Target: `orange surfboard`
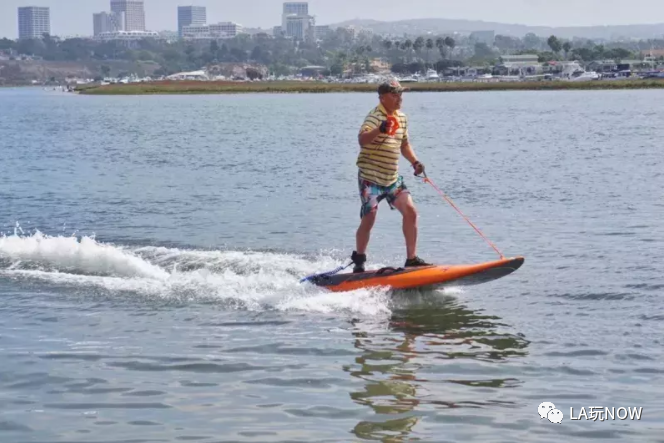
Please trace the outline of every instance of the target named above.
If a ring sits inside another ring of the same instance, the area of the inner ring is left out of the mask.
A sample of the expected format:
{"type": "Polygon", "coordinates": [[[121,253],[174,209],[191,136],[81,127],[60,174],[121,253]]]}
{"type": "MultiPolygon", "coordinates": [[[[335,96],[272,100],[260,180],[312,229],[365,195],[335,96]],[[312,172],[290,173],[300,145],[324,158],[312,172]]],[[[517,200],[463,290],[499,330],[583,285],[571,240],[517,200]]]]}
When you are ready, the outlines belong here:
{"type": "Polygon", "coordinates": [[[322,274],[311,278],[309,282],[336,292],[347,291],[365,288],[386,287],[391,289],[440,288],[446,286],[464,286],[485,283],[508,275],[519,269],[524,262],[524,257],[515,257],[475,264],[437,265],[402,268],[394,268],[390,267],[358,273],[348,273],[329,275],[322,274]]]}

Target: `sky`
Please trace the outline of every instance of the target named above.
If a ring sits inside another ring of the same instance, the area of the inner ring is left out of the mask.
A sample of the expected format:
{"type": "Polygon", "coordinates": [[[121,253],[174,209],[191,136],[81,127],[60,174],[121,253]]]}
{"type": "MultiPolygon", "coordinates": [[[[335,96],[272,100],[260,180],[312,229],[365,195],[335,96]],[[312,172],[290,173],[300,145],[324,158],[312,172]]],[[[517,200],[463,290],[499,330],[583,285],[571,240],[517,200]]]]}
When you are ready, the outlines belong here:
{"type": "MultiPolygon", "coordinates": [[[[640,24],[664,22],[664,1],[659,0],[430,0],[310,0],[309,13],[316,16],[316,23],[322,25],[357,18],[394,21],[400,19],[423,18],[442,18],[479,20],[530,25],[563,26],[640,24]]],[[[227,21],[239,23],[246,27],[271,28],[279,24],[282,5],[282,0],[145,0],[147,30],[177,30],[177,5],[194,5],[207,6],[208,23],[227,21]]],[[[92,35],[92,13],[110,10],[110,0],[0,0],[0,36],[14,39],[18,36],[17,11],[18,6],[49,6],[51,15],[51,34],[59,36],[92,35]]]]}

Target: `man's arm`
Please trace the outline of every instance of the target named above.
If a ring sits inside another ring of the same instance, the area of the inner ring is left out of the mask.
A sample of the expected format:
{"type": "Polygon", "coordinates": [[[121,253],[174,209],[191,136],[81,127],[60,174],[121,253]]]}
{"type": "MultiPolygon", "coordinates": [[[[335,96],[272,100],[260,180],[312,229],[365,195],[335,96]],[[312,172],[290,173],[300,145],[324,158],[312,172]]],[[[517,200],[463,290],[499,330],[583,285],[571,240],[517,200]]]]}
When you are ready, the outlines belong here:
{"type": "Polygon", "coordinates": [[[407,118],[404,118],[404,130],[403,137],[401,145],[401,152],[404,157],[412,164],[418,161],[418,160],[411,145],[410,144],[410,140],[408,128],[408,122],[407,118]]]}
{"type": "Polygon", "coordinates": [[[387,131],[387,121],[383,120],[374,112],[370,112],[366,117],[361,127],[358,137],[358,142],[360,146],[366,145],[371,143],[380,135],[387,131]]]}
{"type": "Polygon", "coordinates": [[[405,138],[402,143],[401,148],[401,152],[404,157],[409,161],[413,167],[415,171],[415,175],[418,176],[424,173],[424,165],[420,163],[416,156],[412,147],[409,142],[408,138],[405,138]]]}
{"type": "Polygon", "coordinates": [[[418,161],[417,156],[416,156],[412,147],[410,144],[409,140],[407,138],[403,140],[401,147],[401,152],[404,157],[412,164],[413,164],[418,161]]]}
{"type": "Polygon", "coordinates": [[[371,143],[380,133],[381,135],[380,127],[376,127],[372,129],[366,128],[366,130],[363,126],[363,131],[359,134],[358,139],[360,146],[365,145],[371,143]]]}

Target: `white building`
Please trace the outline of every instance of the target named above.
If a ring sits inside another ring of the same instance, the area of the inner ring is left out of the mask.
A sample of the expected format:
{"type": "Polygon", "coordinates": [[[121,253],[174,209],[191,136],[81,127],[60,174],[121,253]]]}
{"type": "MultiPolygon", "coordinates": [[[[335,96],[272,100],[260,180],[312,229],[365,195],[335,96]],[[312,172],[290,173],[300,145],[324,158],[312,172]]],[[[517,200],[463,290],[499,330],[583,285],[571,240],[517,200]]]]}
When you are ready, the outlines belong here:
{"type": "Polygon", "coordinates": [[[102,12],[93,14],[93,22],[94,36],[97,36],[103,33],[115,32],[124,30],[125,18],[125,14],[122,12],[118,13],[112,12],[102,12]]]}
{"type": "Polygon", "coordinates": [[[198,25],[184,26],[182,30],[182,37],[185,39],[215,39],[232,38],[243,32],[243,26],[239,24],[231,22],[219,22],[221,23],[206,25],[198,25]]]}
{"type": "Polygon", "coordinates": [[[96,38],[103,41],[113,40],[128,41],[133,41],[140,40],[146,38],[158,38],[159,34],[154,31],[120,31],[100,33],[96,38]]]}
{"type": "Polygon", "coordinates": [[[50,9],[47,7],[18,7],[19,40],[20,39],[42,38],[45,33],[50,35],[50,9]]]}
{"type": "Polygon", "coordinates": [[[331,28],[327,25],[316,25],[318,26],[314,26],[314,37],[316,40],[320,40],[324,39],[329,35],[331,34],[331,28]]]}
{"type": "Polygon", "coordinates": [[[111,11],[117,13],[124,13],[125,20],[124,27],[125,31],[146,31],[145,21],[144,2],[143,0],[111,0],[111,11]]]}
{"type": "Polygon", "coordinates": [[[179,36],[182,37],[183,35],[182,31],[185,26],[196,26],[205,25],[207,22],[206,12],[206,8],[201,6],[178,6],[178,28],[179,36]]]}
{"type": "Polygon", "coordinates": [[[243,26],[239,24],[232,22],[220,22],[219,24],[210,24],[210,30],[213,35],[217,34],[223,36],[227,38],[232,38],[243,32],[243,26]]]}
{"type": "Polygon", "coordinates": [[[181,38],[188,39],[211,39],[210,29],[209,25],[188,25],[182,27],[181,34],[181,38]]]}

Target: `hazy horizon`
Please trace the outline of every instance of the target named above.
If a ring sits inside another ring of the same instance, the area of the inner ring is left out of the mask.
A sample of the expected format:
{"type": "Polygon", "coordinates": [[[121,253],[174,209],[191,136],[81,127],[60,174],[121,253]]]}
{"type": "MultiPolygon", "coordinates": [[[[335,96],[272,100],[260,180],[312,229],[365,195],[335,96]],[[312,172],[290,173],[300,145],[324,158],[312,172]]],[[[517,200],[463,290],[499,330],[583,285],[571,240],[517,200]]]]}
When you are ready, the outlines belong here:
{"type": "MultiPolygon", "coordinates": [[[[448,4],[432,4],[430,0],[410,0],[406,9],[400,0],[383,0],[377,9],[374,3],[349,0],[311,0],[309,4],[309,13],[316,16],[317,24],[330,24],[352,19],[369,19],[392,21],[403,19],[432,18],[462,19],[536,26],[588,26],[664,23],[664,2],[653,0],[632,0],[626,8],[624,3],[610,3],[605,0],[559,0],[555,3],[542,0],[476,0],[472,2],[455,2],[448,4]],[[661,16],[660,20],[652,19],[661,16]]],[[[208,23],[231,21],[252,28],[270,28],[279,24],[283,1],[273,0],[252,0],[237,4],[221,5],[215,0],[145,0],[146,26],[150,31],[177,30],[177,6],[194,4],[207,7],[208,23]]],[[[18,35],[17,8],[21,6],[50,6],[51,20],[51,34],[60,36],[81,35],[93,35],[92,13],[110,10],[110,0],[1,0],[0,5],[0,37],[16,39],[18,35]]]]}

